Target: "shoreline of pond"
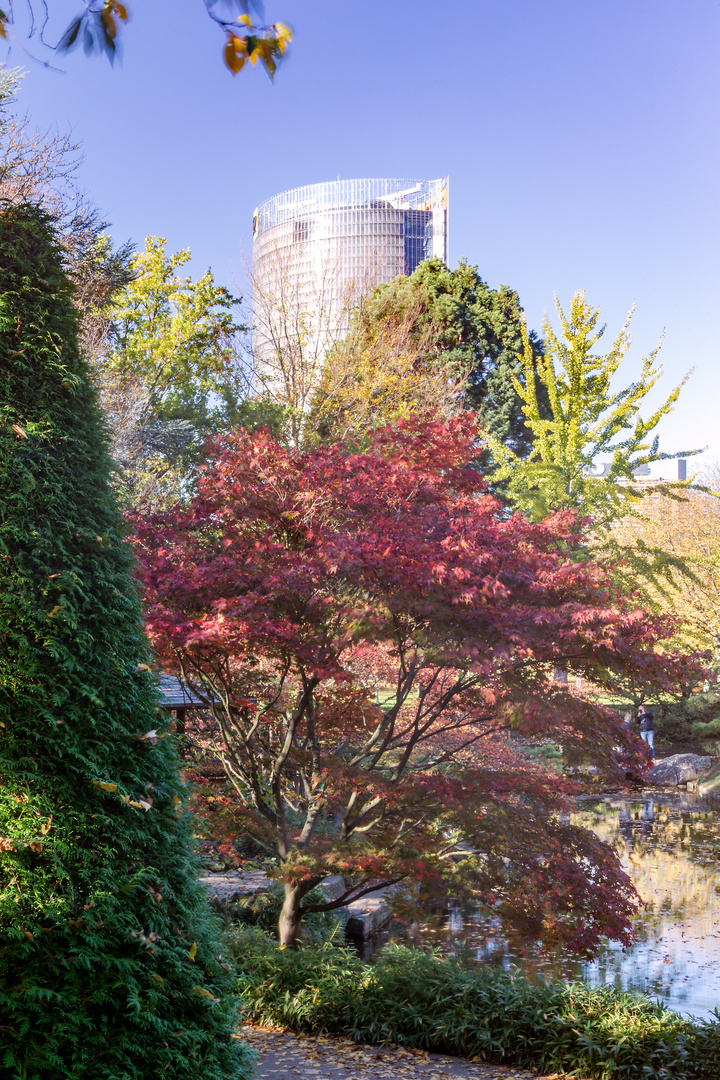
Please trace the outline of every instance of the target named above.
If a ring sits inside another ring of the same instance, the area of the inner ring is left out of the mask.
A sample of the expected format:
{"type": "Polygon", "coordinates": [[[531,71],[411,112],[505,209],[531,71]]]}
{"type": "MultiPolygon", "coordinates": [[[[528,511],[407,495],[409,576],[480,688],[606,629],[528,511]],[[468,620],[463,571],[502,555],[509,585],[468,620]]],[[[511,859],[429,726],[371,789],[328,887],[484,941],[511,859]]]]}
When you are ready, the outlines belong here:
{"type": "Polygon", "coordinates": [[[683,1015],[709,1018],[720,1005],[720,926],[715,915],[720,893],[720,797],[677,789],[644,787],[627,790],[620,788],[601,793],[584,793],[576,798],[571,816],[614,845],[646,905],[636,918],[636,941],[628,947],[605,941],[594,960],[580,960],[564,953],[532,952],[502,933],[493,916],[452,907],[442,915],[430,916],[422,925],[393,922],[373,939],[356,946],[363,959],[369,960],[391,940],[414,947],[435,947],[448,956],[460,953],[473,964],[494,964],[507,970],[516,969],[532,978],[558,978],[567,982],[583,981],[591,986],[609,985],[654,1000],[683,1015]]]}

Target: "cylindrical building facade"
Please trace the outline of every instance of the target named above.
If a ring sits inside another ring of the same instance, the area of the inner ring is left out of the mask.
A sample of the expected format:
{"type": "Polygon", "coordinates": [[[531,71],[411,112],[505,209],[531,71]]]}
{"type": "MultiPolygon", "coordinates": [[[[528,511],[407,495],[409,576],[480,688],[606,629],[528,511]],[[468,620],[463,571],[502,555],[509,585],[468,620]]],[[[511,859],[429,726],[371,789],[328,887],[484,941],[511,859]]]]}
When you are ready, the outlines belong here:
{"type": "Polygon", "coordinates": [[[447,263],[448,179],[429,181],[394,179],[337,180],[293,189],[268,199],[256,209],[253,220],[253,282],[255,318],[255,354],[260,363],[277,344],[272,342],[278,332],[277,315],[272,319],[271,310],[286,313],[293,304],[318,356],[347,325],[347,315],[355,299],[377,284],[412,272],[421,261],[435,255],[447,263]]]}

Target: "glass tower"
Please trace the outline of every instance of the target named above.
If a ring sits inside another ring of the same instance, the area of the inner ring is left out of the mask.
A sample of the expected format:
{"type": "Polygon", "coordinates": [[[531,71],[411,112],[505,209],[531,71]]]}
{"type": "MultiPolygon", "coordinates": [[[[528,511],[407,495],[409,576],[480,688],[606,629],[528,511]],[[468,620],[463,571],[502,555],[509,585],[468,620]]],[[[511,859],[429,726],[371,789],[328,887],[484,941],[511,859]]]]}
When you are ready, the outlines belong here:
{"type": "Polygon", "coordinates": [[[256,358],[261,361],[275,335],[271,308],[288,312],[288,295],[303,313],[299,320],[314,339],[315,351],[320,353],[347,324],[347,315],[355,300],[378,283],[411,274],[420,262],[434,255],[447,263],[448,178],[435,180],[385,179],[336,180],[292,189],[269,199],[256,208],[253,219],[253,279],[256,358]],[[268,309],[261,313],[260,302],[268,309]]]}

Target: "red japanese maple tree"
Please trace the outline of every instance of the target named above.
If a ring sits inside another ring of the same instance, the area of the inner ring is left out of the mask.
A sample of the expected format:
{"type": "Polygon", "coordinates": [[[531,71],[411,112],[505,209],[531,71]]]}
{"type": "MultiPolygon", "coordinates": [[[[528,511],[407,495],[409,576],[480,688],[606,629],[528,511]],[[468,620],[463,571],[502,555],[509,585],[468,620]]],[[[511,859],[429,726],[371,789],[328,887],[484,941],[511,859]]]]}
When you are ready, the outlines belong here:
{"type": "Polygon", "coordinates": [[[515,755],[503,732],[557,733],[566,750],[609,770],[617,767],[618,748],[634,741],[624,725],[552,679],[558,665],[601,684],[634,671],[661,686],[672,676],[672,662],[652,649],[666,626],[622,601],[605,566],[576,562],[567,553],[577,537],[575,520],[565,513],[534,524],[519,515],[505,517],[478,474],[469,467],[479,433],[467,414],[448,423],[410,422],[377,433],[367,453],[349,453],[340,445],[304,452],[283,450],[267,433],[238,432],[219,439],[189,508],[135,520],[151,637],[160,656],[206,699],[218,725],[218,749],[234,791],[237,825],[274,853],[286,896],[278,925],[282,945],[296,943],[304,911],[332,909],[388,883],[411,881],[472,897],[536,939],[561,940],[580,952],[593,949],[602,933],[626,939],[636,896],[613,851],[562,814],[567,790],[561,781],[515,755]],[[303,902],[309,891],[332,872],[345,876],[346,895],[323,904],[303,902]]]}

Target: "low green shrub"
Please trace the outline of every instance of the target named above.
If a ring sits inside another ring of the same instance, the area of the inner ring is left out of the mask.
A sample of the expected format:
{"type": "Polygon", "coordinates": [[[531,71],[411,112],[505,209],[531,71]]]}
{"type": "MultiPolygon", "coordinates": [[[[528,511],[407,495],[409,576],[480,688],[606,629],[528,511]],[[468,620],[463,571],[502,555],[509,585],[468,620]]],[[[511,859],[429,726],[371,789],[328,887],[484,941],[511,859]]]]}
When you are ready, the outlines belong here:
{"type": "Polygon", "coordinates": [[[657,734],[656,739],[681,748],[686,747],[688,751],[707,752],[712,754],[717,751],[717,741],[720,736],[720,699],[715,692],[694,694],[683,702],[666,701],[651,705],[654,715],[657,734]]]}
{"type": "Polygon", "coordinates": [[[240,991],[247,1017],[265,1026],[279,1026],[307,1033],[345,1034],[368,1043],[388,1042],[519,1067],[532,1067],[546,1071],[576,1071],[580,1076],[601,1080],[717,1080],[720,1075],[720,1022],[688,1020],[654,1002],[607,987],[592,989],[582,984],[547,983],[535,984],[520,975],[493,968],[471,968],[456,960],[395,945],[381,953],[373,965],[365,965],[350,949],[327,946],[283,952],[258,931],[236,934],[230,944],[239,972],[240,991]]]}

